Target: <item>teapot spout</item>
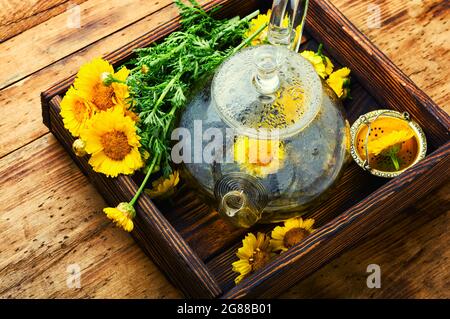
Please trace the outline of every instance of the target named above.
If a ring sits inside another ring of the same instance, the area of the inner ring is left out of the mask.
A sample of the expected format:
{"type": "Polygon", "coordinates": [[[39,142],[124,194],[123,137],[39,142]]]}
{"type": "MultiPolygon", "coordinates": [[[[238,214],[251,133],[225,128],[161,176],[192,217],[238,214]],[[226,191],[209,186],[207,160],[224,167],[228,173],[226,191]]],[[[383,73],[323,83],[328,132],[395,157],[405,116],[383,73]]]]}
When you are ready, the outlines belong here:
{"type": "Polygon", "coordinates": [[[261,211],[252,204],[249,200],[246,194],[242,191],[232,190],[225,194],[221,199],[219,205],[219,214],[228,221],[234,225],[238,227],[248,228],[257,223],[261,216],[261,211]]]}

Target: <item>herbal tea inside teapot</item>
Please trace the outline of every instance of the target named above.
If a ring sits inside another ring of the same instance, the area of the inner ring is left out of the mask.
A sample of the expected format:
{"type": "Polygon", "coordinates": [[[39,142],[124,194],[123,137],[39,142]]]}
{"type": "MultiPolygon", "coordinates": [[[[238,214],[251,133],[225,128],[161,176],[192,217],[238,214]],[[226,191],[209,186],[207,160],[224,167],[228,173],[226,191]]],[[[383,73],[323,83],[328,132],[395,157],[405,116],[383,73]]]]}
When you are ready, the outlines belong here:
{"type": "Polygon", "coordinates": [[[276,222],[301,214],[322,200],[325,194],[339,178],[348,157],[349,137],[349,126],[343,114],[340,102],[334,93],[319,77],[311,64],[295,51],[288,49],[298,47],[294,40],[299,41],[304,18],[304,11],[296,12],[303,15],[299,27],[294,27],[296,18],[292,17],[286,27],[279,7],[287,1],[275,1],[268,38],[272,44],[246,48],[231,57],[220,66],[213,78],[197,91],[183,113],[180,126],[189,132],[192,140],[182,139],[182,156],[187,177],[210,201],[224,218],[241,227],[249,227],[257,222],[276,222]]]}

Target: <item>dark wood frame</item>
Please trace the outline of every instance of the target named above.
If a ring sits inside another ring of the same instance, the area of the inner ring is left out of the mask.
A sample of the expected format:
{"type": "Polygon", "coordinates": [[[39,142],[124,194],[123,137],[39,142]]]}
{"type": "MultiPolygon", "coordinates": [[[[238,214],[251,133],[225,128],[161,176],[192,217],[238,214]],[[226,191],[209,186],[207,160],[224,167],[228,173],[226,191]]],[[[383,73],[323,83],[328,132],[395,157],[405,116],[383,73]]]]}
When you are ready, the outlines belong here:
{"type": "MultiPolygon", "coordinates": [[[[169,278],[187,297],[200,298],[239,298],[274,297],[317,269],[360,240],[369,232],[447,180],[449,176],[450,144],[448,137],[450,117],[424,93],[363,35],[327,0],[312,0],[310,4],[307,22],[307,30],[316,41],[324,42],[336,62],[351,67],[353,75],[364,89],[381,105],[402,111],[408,111],[425,130],[432,153],[421,162],[398,177],[387,182],[336,217],[325,223],[312,235],[233,288],[225,289],[219,282],[217,275],[229,260],[224,259],[208,265],[190,245],[146,195],[140,197],[136,205],[137,215],[133,235],[138,243],[169,278]]],[[[74,160],[94,184],[110,205],[131,199],[138,187],[131,177],[121,176],[114,180],[92,171],[86,160],[74,156],[71,147],[73,139],[68,131],[64,129],[59,113],[59,101],[73,81],[73,75],[42,93],[41,97],[44,122],[67,150],[74,160]]],[[[134,49],[147,46],[167,35],[179,27],[178,19],[161,25],[144,36],[109,54],[105,58],[115,65],[119,65],[130,58],[134,49]]],[[[258,6],[258,1],[220,0],[210,0],[205,7],[209,9],[216,5],[222,5],[221,14],[228,15],[248,13],[258,6]]]]}

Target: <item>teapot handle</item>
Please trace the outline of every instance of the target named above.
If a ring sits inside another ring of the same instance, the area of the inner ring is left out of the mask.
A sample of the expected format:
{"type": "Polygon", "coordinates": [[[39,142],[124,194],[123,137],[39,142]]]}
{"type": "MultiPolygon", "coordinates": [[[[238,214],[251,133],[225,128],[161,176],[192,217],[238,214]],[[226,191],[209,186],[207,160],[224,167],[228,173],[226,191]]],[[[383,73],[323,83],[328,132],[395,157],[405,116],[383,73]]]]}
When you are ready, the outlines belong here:
{"type": "Polygon", "coordinates": [[[289,47],[293,51],[298,52],[300,45],[309,2],[309,0],[273,0],[272,12],[269,25],[268,38],[269,42],[274,45],[281,45],[289,47]]]}

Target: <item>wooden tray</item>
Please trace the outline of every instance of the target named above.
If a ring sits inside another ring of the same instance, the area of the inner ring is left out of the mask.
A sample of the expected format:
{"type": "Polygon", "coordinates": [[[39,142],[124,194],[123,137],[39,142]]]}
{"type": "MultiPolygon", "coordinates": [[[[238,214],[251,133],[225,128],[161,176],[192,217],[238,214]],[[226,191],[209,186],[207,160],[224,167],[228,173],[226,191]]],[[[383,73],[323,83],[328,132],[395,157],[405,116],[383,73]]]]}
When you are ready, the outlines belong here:
{"type": "MultiPolygon", "coordinates": [[[[141,196],[136,206],[137,214],[133,236],[144,250],[176,286],[180,288],[187,297],[202,298],[274,297],[314,271],[360,240],[370,231],[447,180],[450,160],[449,117],[362,34],[327,0],[312,0],[309,8],[303,48],[317,49],[318,43],[323,43],[334,63],[350,67],[352,71],[352,94],[354,99],[344,102],[348,118],[353,123],[361,114],[375,109],[388,108],[408,112],[424,129],[428,142],[428,155],[425,160],[395,179],[387,180],[374,177],[363,171],[354,162],[348,167],[335,193],[322,205],[305,216],[316,218],[317,231],[306,239],[236,286],[233,281],[236,275],[231,270],[231,263],[236,259],[235,254],[246,231],[241,229],[232,229],[205,206],[185,184],[170,202],[152,202],[145,194],[141,196]]],[[[73,81],[73,76],[49,88],[41,95],[44,122],[111,206],[131,199],[139,185],[139,176],[111,179],[92,171],[85,158],[76,158],[71,149],[73,139],[63,126],[59,111],[59,101],[73,81]]],[[[150,31],[144,36],[109,54],[105,58],[117,66],[131,58],[133,49],[147,46],[167,35],[179,27],[177,19],[165,23],[150,31]]],[[[207,9],[221,4],[220,15],[226,17],[247,14],[257,9],[268,9],[257,0],[244,1],[236,0],[210,0],[203,2],[207,9]]],[[[254,230],[267,230],[273,226],[257,226],[254,230]]]]}

